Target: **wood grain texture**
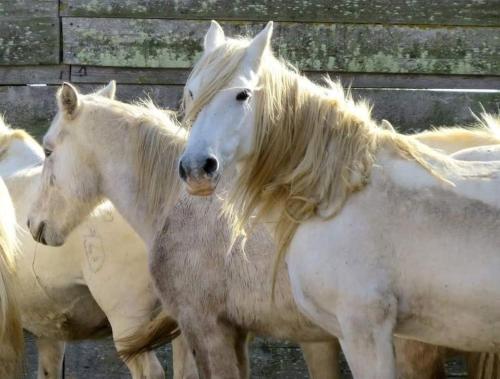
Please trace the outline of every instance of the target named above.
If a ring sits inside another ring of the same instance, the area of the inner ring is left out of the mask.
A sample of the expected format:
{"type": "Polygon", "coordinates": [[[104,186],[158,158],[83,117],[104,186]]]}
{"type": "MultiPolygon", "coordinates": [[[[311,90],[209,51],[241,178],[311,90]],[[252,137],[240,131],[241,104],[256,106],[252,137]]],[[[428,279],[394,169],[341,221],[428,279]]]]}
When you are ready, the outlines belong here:
{"type": "Polygon", "coordinates": [[[58,0],[4,0],[0,2],[0,18],[3,17],[54,17],[58,16],[58,8],[59,4],[58,0]]]}
{"type": "Polygon", "coordinates": [[[59,64],[59,43],[60,39],[59,26],[59,17],[0,17],[0,65],[24,65],[47,64],[59,64]]]}
{"type": "MultiPolygon", "coordinates": [[[[341,81],[344,86],[350,86],[354,88],[401,88],[424,89],[500,89],[500,76],[431,75],[389,74],[376,74],[327,72],[313,71],[306,71],[305,74],[313,80],[320,82],[325,75],[329,75],[332,79],[341,81]]],[[[190,72],[189,69],[136,68],[120,67],[106,67],[71,65],[71,82],[76,83],[108,83],[111,79],[121,84],[165,84],[184,85],[190,72]]],[[[0,67],[0,84],[2,79],[2,71],[0,67]]]]}
{"type": "Polygon", "coordinates": [[[500,25],[500,0],[461,0],[447,1],[425,0],[375,0],[371,1],[363,0],[256,0],[250,1],[238,0],[100,0],[62,0],[61,12],[66,16],[91,17],[156,18],[179,19],[232,20],[325,22],[340,23],[416,24],[421,25],[461,25],[496,26],[500,25]]]}
{"type": "Polygon", "coordinates": [[[75,83],[107,83],[111,80],[115,80],[119,83],[124,84],[167,84],[184,85],[191,70],[186,69],[138,68],[116,67],[109,67],[87,66],[73,65],[71,68],[71,80],[75,83]]]}
{"type": "Polygon", "coordinates": [[[63,81],[69,81],[70,66],[66,65],[52,65],[48,66],[0,66],[0,85],[13,85],[36,84],[59,84],[63,81]]]}
{"type": "MultiPolygon", "coordinates": [[[[273,41],[275,51],[304,70],[377,73],[413,73],[474,75],[479,74],[500,75],[500,28],[462,28],[390,26],[377,25],[280,23],[276,25],[273,41]]],[[[134,67],[186,68],[191,66],[201,52],[201,43],[208,26],[207,21],[143,19],[119,19],[63,18],[64,50],[64,63],[86,65],[134,67]]],[[[263,27],[263,23],[231,22],[223,25],[228,35],[253,35],[263,27]]]]}
{"type": "MultiPolygon", "coordinates": [[[[448,125],[463,124],[475,121],[469,109],[479,113],[482,105],[488,112],[497,112],[500,108],[500,92],[470,92],[448,91],[404,90],[376,89],[353,89],[354,97],[359,98],[367,98],[373,105],[373,115],[377,120],[386,119],[401,131],[410,131],[421,130],[433,125],[448,125]]],[[[58,86],[35,87],[19,86],[0,86],[0,111],[6,114],[7,120],[17,127],[22,127],[39,136],[44,133],[56,111],[55,95],[58,86]]],[[[174,109],[178,106],[183,86],[161,85],[118,85],[117,98],[126,101],[131,101],[150,96],[157,105],[174,109]]],[[[99,85],[81,84],[79,87],[84,94],[101,87],[99,85]]]]}

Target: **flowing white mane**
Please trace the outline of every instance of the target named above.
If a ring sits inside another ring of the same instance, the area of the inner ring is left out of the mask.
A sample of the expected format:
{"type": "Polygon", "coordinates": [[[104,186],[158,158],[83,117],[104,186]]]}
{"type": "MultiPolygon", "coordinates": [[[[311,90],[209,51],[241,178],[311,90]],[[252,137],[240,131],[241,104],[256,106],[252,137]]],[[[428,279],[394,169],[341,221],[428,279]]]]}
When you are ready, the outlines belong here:
{"type": "MultiPolygon", "coordinates": [[[[253,154],[242,163],[239,177],[230,190],[225,211],[232,217],[234,234],[240,234],[253,215],[262,220],[273,214],[279,214],[276,227],[279,257],[283,255],[296,229],[300,223],[314,216],[333,217],[339,212],[349,195],[363,188],[369,181],[375,154],[383,147],[392,150],[400,156],[417,162],[435,176],[445,181],[452,161],[415,140],[378,125],[371,117],[370,109],[365,102],[355,102],[349,93],[345,92],[340,84],[327,79],[325,87],[313,83],[288,64],[274,57],[270,50],[266,50],[262,58],[259,74],[258,93],[256,97],[255,145],[253,154]]],[[[243,39],[226,39],[225,43],[203,57],[194,67],[192,75],[200,75],[202,84],[195,100],[190,102],[187,92],[184,94],[185,118],[192,121],[202,108],[221,90],[228,86],[240,64],[250,41],[243,39]]]]}
{"type": "Polygon", "coordinates": [[[0,375],[9,377],[20,368],[20,358],[22,354],[23,344],[22,328],[18,306],[15,296],[15,251],[17,250],[16,223],[14,209],[6,187],[0,178],[0,375]]]}

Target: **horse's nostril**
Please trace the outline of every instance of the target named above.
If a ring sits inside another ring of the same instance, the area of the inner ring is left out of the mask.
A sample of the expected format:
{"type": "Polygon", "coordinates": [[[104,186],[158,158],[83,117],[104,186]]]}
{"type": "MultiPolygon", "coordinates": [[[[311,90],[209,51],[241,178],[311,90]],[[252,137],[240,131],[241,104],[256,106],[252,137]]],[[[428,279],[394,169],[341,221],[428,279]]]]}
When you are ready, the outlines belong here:
{"type": "Polygon", "coordinates": [[[47,243],[45,242],[42,242],[42,237],[44,241],[45,241],[44,231],[46,226],[46,222],[42,221],[39,226],[38,230],[36,234],[35,239],[37,242],[41,242],[45,244],[47,243]]]}
{"type": "Polygon", "coordinates": [[[210,175],[217,171],[218,167],[218,162],[216,158],[214,157],[211,157],[207,158],[204,165],[203,164],[203,169],[206,174],[210,175]]]}
{"type": "Polygon", "coordinates": [[[182,159],[179,163],[179,174],[182,179],[185,180],[187,179],[187,173],[182,161],[182,159]]]}
{"type": "Polygon", "coordinates": [[[31,226],[30,219],[28,219],[26,224],[27,224],[28,231],[30,228],[30,224],[31,226]]]}

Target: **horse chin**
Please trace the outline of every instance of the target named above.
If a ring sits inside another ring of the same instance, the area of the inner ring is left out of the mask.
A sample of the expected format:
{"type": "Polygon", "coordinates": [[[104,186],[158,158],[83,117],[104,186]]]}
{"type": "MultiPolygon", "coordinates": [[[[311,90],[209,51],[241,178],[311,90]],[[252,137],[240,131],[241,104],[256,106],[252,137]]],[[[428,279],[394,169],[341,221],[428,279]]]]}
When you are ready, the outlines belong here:
{"type": "Polygon", "coordinates": [[[196,181],[189,179],[186,182],[186,189],[189,194],[195,196],[209,196],[214,193],[217,186],[217,183],[210,180],[196,181]]]}

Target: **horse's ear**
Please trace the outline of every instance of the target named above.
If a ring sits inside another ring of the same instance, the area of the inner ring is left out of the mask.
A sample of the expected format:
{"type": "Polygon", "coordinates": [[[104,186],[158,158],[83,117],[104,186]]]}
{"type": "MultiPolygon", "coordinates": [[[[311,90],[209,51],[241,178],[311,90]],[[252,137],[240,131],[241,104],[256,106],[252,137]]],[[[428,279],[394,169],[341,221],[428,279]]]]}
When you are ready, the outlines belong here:
{"type": "Polygon", "coordinates": [[[224,43],[225,39],[224,31],[220,25],[216,21],[212,20],[209,29],[206,34],[204,38],[204,53],[208,53],[214,50],[222,44],[224,43]]]}
{"type": "Polygon", "coordinates": [[[265,28],[255,36],[248,46],[244,60],[244,62],[246,69],[254,73],[257,73],[263,56],[266,49],[270,48],[272,34],[273,32],[273,22],[269,21],[265,28]]]}
{"type": "Polygon", "coordinates": [[[111,80],[108,85],[97,91],[96,94],[113,100],[115,99],[116,89],[116,82],[115,80],[111,80]]]}
{"type": "Polygon", "coordinates": [[[58,100],[60,109],[67,115],[72,117],[76,114],[78,109],[80,105],[79,95],[77,89],[72,85],[70,83],[64,82],[58,93],[58,100]]]}

